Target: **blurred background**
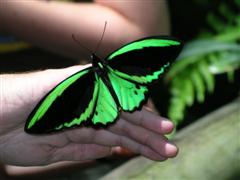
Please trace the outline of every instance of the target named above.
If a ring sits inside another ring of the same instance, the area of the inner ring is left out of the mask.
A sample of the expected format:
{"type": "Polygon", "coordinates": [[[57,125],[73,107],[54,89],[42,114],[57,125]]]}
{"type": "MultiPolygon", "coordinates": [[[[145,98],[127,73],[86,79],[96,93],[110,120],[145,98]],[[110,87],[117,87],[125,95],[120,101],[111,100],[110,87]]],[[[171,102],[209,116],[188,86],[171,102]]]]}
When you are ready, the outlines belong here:
{"type": "MultiPolygon", "coordinates": [[[[240,102],[239,98],[240,90],[240,0],[193,0],[186,2],[170,0],[169,5],[171,17],[172,35],[181,39],[185,42],[185,46],[176,63],[172,65],[170,69],[153,89],[151,95],[156,108],[161,114],[173,120],[177,127],[176,132],[169,137],[174,139],[179,146],[180,150],[178,157],[165,163],[158,163],[139,157],[133,157],[130,152],[122,150],[120,154],[114,157],[84,164],[74,163],[65,168],[65,166],[57,165],[62,171],[51,171],[51,175],[42,173],[41,177],[53,179],[96,179],[100,178],[107,179],[137,179],[204,180],[235,180],[240,179],[240,102]]],[[[68,59],[39,49],[24,42],[20,42],[12,37],[0,37],[0,72],[20,72],[50,68],[60,68],[77,64],[76,59],[68,59]]],[[[25,173],[12,178],[23,179],[38,178],[40,171],[36,170],[36,175],[25,173]]]]}

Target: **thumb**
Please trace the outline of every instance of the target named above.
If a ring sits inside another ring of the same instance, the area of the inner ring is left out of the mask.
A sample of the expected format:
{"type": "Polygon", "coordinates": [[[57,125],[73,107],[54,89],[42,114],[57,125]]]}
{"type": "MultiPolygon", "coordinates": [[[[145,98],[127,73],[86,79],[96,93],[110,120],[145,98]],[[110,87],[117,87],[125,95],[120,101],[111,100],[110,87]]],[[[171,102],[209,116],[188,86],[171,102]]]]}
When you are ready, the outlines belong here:
{"type": "Polygon", "coordinates": [[[32,78],[33,82],[31,86],[32,86],[32,89],[34,96],[38,100],[42,98],[45,95],[53,88],[59,84],[61,82],[70,76],[81,70],[86,68],[90,66],[90,64],[88,65],[83,65],[85,66],[79,65],[61,69],[49,69],[44,71],[36,72],[32,78]]]}
{"type": "Polygon", "coordinates": [[[0,108],[0,117],[1,122],[11,122],[10,124],[16,125],[16,123],[20,124],[21,122],[25,121],[30,113],[39,101],[53,88],[62,81],[73,74],[89,66],[90,65],[84,66],[75,66],[67,68],[61,69],[51,69],[37,72],[33,72],[21,74],[7,74],[0,76],[1,93],[0,104],[4,104],[4,108],[0,108]]]}
{"type": "Polygon", "coordinates": [[[88,65],[83,65],[85,66],[79,65],[61,69],[50,69],[42,71],[37,72],[32,74],[31,77],[31,86],[30,90],[32,91],[32,97],[31,102],[28,102],[34,106],[52,89],[56,86],[61,82],[70,76],[81,70],[86,68],[90,66],[90,64],[88,65]]]}

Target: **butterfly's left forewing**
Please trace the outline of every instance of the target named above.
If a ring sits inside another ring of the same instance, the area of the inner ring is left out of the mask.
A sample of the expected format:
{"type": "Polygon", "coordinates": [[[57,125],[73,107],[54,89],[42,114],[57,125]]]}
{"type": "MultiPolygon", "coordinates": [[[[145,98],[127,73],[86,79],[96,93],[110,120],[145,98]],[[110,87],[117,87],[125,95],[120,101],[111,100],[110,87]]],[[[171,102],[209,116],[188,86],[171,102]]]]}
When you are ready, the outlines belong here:
{"type": "Polygon", "coordinates": [[[141,84],[146,85],[150,84],[159,79],[160,75],[162,75],[169,66],[176,58],[180,52],[182,48],[182,43],[174,38],[161,36],[157,36],[155,37],[150,37],[143,39],[138,40],[134,42],[128,44],[115,51],[108,56],[106,60],[111,68],[118,76],[131,81],[141,84]]]}

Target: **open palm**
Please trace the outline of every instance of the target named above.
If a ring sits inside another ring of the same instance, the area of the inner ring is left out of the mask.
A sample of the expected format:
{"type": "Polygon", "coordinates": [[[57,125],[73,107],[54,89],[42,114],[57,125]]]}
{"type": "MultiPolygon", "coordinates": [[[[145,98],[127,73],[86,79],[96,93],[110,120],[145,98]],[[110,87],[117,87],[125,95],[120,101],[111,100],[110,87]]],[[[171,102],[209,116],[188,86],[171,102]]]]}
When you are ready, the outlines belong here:
{"type": "Polygon", "coordinates": [[[95,159],[107,156],[112,153],[112,148],[116,146],[122,146],[151,159],[161,161],[170,157],[174,157],[177,153],[177,148],[168,142],[164,135],[171,132],[173,128],[173,124],[165,119],[154,114],[146,110],[138,111],[131,113],[122,113],[119,120],[113,125],[105,129],[101,129],[97,130],[92,128],[78,128],[48,135],[31,135],[24,132],[25,121],[32,110],[39,100],[52,88],[61,81],[70,75],[84,68],[77,66],[69,68],[57,70],[48,70],[39,72],[24,74],[4,75],[0,75],[1,80],[0,119],[0,161],[7,164],[24,166],[37,165],[44,165],[59,161],[69,160],[80,161],[95,159]]]}

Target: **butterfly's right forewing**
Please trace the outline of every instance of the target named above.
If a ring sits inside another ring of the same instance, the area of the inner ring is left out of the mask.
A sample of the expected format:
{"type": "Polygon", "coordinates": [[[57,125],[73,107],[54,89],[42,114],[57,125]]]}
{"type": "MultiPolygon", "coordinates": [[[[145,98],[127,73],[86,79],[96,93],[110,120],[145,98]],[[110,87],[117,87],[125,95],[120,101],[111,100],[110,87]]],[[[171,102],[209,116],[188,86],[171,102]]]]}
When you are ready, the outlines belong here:
{"type": "Polygon", "coordinates": [[[92,118],[95,105],[96,101],[96,97],[98,93],[98,83],[97,85],[95,74],[92,70],[92,68],[87,68],[69,77],[59,84],[42,99],[35,108],[29,116],[25,126],[25,131],[29,133],[37,134],[53,132],[79,125],[79,124],[92,118]]]}

